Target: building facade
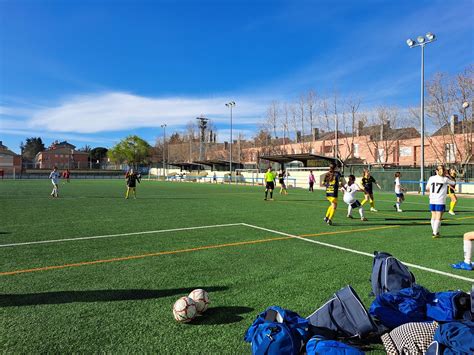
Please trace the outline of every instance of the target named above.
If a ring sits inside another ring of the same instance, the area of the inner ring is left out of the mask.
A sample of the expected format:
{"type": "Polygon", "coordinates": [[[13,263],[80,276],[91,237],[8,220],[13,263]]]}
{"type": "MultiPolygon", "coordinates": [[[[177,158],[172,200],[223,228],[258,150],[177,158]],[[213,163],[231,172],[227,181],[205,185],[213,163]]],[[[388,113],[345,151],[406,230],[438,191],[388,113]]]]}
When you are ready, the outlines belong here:
{"type": "Polygon", "coordinates": [[[8,149],[3,143],[4,142],[0,141],[0,171],[3,171],[4,174],[8,174],[19,173],[21,170],[21,156],[8,149]]]}
{"type": "Polygon", "coordinates": [[[85,152],[76,151],[75,146],[65,141],[60,143],[56,141],[46,150],[38,153],[35,158],[35,167],[42,169],[51,169],[55,166],[61,169],[84,169],[89,167],[89,153],[85,152]]]}

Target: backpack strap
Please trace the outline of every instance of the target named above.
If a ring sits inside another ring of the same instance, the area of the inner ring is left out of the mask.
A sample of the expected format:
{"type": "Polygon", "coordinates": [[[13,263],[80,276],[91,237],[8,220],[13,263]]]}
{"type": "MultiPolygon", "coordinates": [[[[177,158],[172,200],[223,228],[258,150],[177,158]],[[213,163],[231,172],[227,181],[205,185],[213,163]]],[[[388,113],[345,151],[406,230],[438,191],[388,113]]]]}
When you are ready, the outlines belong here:
{"type": "Polygon", "coordinates": [[[377,286],[381,288],[382,287],[381,282],[382,282],[381,277],[382,275],[383,263],[385,259],[390,254],[375,251],[374,256],[373,267],[370,281],[372,286],[372,292],[368,295],[371,296],[376,296],[381,293],[383,293],[383,290],[377,289],[376,290],[377,286]]]}
{"type": "Polygon", "coordinates": [[[349,285],[348,287],[342,289],[335,294],[335,296],[339,301],[341,305],[344,310],[347,317],[352,324],[357,330],[359,334],[357,334],[360,339],[367,334],[371,333],[374,329],[374,325],[369,314],[360,300],[357,295],[349,285]],[[351,302],[351,306],[346,305],[346,301],[351,302]],[[353,305],[355,301],[359,306],[359,307],[353,305]]]}
{"type": "Polygon", "coordinates": [[[262,340],[259,347],[258,348],[254,355],[266,355],[269,347],[274,340],[272,336],[271,337],[272,332],[272,328],[267,328],[263,334],[262,340]]]}
{"type": "Polygon", "coordinates": [[[337,319],[333,316],[334,310],[334,301],[338,300],[340,303],[340,301],[336,295],[335,294],[335,298],[333,298],[333,301],[329,303],[329,310],[328,315],[330,318],[333,324],[336,326],[338,334],[339,333],[346,334],[346,333],[343,328],[339,325],[337,319]]]}

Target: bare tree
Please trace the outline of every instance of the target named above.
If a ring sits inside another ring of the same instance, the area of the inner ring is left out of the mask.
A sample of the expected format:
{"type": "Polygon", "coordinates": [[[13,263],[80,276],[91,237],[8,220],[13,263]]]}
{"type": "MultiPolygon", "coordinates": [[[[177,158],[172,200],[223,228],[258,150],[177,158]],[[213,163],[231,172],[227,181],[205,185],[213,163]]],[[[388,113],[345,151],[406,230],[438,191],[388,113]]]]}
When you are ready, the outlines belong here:
{"type": "Polygon", "coordinates": [[[279,124],[279,112],[280,114],[279,103],[276,101],[272,101],[269,108],[267,109],[267,113],[266,122],[270,131],[273,132],[274,138],[277,139],[278,137],[277,133],[277,129],[279,124]]]}
{"type": "Polygon", "coordinates": [[[370,153],[376,162],[383,165],[387,163],[391,155],[398,154],[398,144],[399,140],[405,138],[406,132],[402,129],[398,129],[398,108],[391,108],[384,106],[380,106],[375,110],[375,114],[372,118],[372,130],[370,133],[370,140],[368,145],[370,153]]]}
{"type": "Polygon", "coordinates": [[[437,157],[442,163],[450,163],[457,162],[464,166],[472,157],[472,147],[473,143],[472,136],[473,129],[472,118],[468,119],[467,112],[463,105],[464,102],[472,102],[473,98],[473,67],[472,65],[456,76],[449,76],[444,73],[437,73],[432,80],[428,81],[426,86],[427,94],[427,115],[437,129],[432,140],[436,137],[437,143],[442,142],[442,148],[437,149],[442,151],[437,157]],[[459,122],[453,115],[460,114],[463,120],[459,122]]]}
{"type": "Polygon", "coordinates": [[[316,91],[310,90],[307,95],[306,97],[307,115],[307,120],[310,126],[310,130],[312,137],[312,141],[315,141],[316,139],[314,132],[314,129],[316,125],[316,122],[318,115],[316,103],[317,97],[316,91]]]}
{"type": "Polygon", "coordinates": [[[283,134],[283,144],[285,147],[285,154],[286,152],[286,145],[290,140],[290,134],[289,130],[290,126],[290,109],[288,103],[285,102],[282,109],[282,112],[281,112],[279,125],[283,134]]]}
{"type": "Polygon", "coordinates": [[[356,134],[356,123],[358,119],[358,112],[361,102],[359,98],[350,97],[346,102],[344,109],[342,113],[342,135],[341,139],[343,146],[346,148],[340,152],[340,156],[341,160],[345,161],[351,158],[354,158],[354,142],[356,134]]]}

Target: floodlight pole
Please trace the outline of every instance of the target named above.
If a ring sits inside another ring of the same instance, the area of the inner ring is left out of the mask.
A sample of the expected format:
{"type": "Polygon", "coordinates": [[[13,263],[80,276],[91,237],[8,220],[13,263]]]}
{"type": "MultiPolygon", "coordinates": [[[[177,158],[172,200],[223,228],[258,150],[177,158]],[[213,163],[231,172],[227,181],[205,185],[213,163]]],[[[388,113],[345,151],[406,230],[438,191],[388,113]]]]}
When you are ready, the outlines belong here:
{"type": "Polygon", "coordinates": [[[165,156],[166,138],[166,129],[167,125],[166,124],[162,124],[161,126],[163,129],[163,140],[164,138],[163,145],[163,154],[162,160],[163,176],[164,180],[166,180],[165,163],[165,156]]]}
{"type": "Polygon", "coordinates": [[[425,136],[424,121],[424,52],[425,44],[422,44],[421,47],[421,98],[420,108],[421,130],[421,147],[420,151],[421,155],[420,178],[420,186],[422,195],[425,195],[424,176],[424,166],[425,162],[424,141],[425,136]]]}
{"type": "Polygon", "coordinates": [[[230,108],[230,181],[232,184],[232,155],[233,127],[233,107],[235,106],[235,102],[233,101],[230,102],[225,104],[226,106],[230,108]]]}
{"type": "Polygon", "coordinates": [[[420,152],[420,158],[421,162],[420,167],[420,184],[421,194],[425,196],[424,175],[425,156],[424,151],[425,127],[424,116],[424,51],[425,45],[432,42],[436,40],[435,35],[430,32],[426,34],[426,37],[420,36],[417,38],[418,44],[414,40],[408,39],[407,41],[408,47],[413,48],[419,46],[421,47],[421,86],[420,91],[421,95],[420,104],[420,124],[421,128],[420,137],[421,141],[420,152]]]}

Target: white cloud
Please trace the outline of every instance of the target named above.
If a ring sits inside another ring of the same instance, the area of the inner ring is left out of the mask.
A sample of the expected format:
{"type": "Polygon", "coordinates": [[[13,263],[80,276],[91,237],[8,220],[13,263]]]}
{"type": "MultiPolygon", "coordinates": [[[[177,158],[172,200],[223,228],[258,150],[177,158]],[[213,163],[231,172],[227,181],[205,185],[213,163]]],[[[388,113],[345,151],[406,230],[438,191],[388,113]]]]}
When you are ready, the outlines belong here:
{"type": "Polygon", "coordinates": [[[36,110],[24,124],[23,128],[37,129],[54,132],[96,133],[148,127],[158,127],[164,123],[172,127],[185,125],[189,121],[202,114],[212,119],[216,124],[229,122],[229,110],[224,104],[233,99],[237,104],[234,110],[234,119],[241,124],[250,124],[257,123],[264,114],[269,101],[251,98],[237,97],[189,98],[181,97],[159,98],[146,97],[120,92],[105,93],[75,96],[55,106],[36,110]]]}
{"type": "Polygon", "coordinates": [[[116,138],[110,138],[94,136],[78,134],[70,133],[50,133],[42,131],[36,131],[20,129],[3,129],[3,127],[0,127],[0,133],[6,135],[17,136],[32,137],[32,136],[52,139],[57,140],[79,141],[82,142],[104,144],[111,144],[115,143],[120,139],[116,138]]]}

